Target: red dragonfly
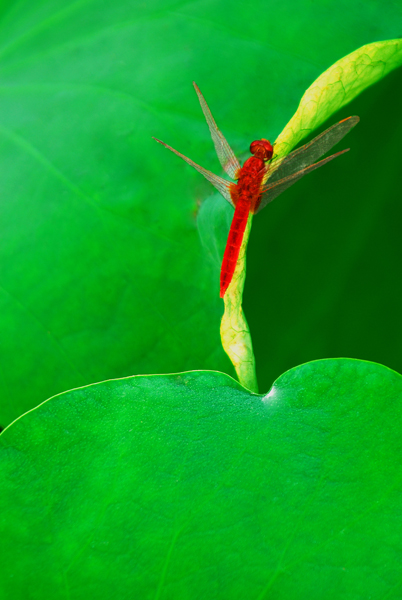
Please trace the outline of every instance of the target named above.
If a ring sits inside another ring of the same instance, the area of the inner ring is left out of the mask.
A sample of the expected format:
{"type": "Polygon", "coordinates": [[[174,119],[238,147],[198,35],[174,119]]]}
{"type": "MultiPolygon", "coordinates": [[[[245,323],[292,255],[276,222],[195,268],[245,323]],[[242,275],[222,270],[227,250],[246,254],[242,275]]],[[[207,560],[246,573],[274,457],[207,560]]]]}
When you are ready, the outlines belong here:
{"type": "Polygon", "coordinates": [[[197,94],[212,137],[221,166],[232,179],[237,180],[237,183],[228,181],[205,169],[157,138],[152,138],[180,157],[204,176],[235,209],[223,258],[220,277],[220,295],[222,299],[232,280],[249,215],[257,213],[279,195],[306,174],[320,167],[349,150],[343,150],[318,162],[314,162],[327,152],[347,134],[359,121],[359,117],[352,116],[337,123],[306,144],[290,153],[284,158],[273,159],[274,150],[271,143],[264,138],[252,142],[250,146],[251,156],[241,165],[218,127],[204,98],[197,85],[193,82],[194,87],[197,94]]]}

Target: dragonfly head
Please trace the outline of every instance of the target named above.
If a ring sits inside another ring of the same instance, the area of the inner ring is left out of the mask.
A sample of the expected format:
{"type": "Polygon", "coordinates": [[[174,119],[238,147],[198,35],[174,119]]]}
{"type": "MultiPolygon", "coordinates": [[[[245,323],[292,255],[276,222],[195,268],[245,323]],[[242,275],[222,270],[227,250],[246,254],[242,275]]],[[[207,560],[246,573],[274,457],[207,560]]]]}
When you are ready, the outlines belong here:
{"type": "Polygon", "coordinates": [[[250,146],[250,152],[257,157],[267,161],[271,159],[273,154],[273,148],[270,142],[266,139],[257,140],[252,142],[250,146]]]}

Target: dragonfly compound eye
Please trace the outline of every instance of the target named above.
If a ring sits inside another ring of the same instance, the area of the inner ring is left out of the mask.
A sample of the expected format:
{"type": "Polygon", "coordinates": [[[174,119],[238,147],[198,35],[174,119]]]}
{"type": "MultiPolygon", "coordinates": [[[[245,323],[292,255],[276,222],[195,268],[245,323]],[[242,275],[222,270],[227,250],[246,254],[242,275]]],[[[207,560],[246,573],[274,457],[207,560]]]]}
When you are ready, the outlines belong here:
{"type": "Polygon", "coordinates": [[[257,140],[252,142],[250,146],[250,153],[266,161],[271,159],[273,154],[273,148],[270,142],[266,139],[257,140]]]}

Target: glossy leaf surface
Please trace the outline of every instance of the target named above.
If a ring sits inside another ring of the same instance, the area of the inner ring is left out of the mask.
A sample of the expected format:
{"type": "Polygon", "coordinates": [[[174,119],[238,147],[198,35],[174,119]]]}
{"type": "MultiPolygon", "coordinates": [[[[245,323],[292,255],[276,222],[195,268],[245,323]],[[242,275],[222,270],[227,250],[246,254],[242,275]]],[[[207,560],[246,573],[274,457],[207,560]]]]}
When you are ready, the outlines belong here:
{"type": "Polygon", "coordinates": [[[214,372],[198,372],[107,381],[56,396],[12,424],[1,436],[0,546],[2,559],[1,598],[48,598],[77,600],[87,598],[236,598],[309,599],[324,595],[328,599],[398,597],[400,581],[402,487],[400,473],[402,457],[402,377],[380,365],[341,359],[313,362],[284,373],[265,397],[248,393],[228,376],[214,372]]]}

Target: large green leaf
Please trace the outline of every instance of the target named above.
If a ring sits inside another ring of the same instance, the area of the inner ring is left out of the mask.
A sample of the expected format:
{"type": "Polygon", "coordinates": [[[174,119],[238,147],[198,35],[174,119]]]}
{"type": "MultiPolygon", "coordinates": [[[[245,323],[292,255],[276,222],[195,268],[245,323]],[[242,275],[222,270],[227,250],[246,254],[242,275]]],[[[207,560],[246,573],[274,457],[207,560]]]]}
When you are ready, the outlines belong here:
{"type": "MultiPolygon", "coordinates": [[[[233,11],[226,2],[218,0],[179,6],[167,1],[140,3],[134,0],[65,3],[60,0],[24,0],[3,3],[0,10],[0,197],[1,198],[0,423],[5,424],[55,392],[119,375],[213,368],[233,372],[220,344],[219,323],[223,305],[218,297],[219,249],[223,244],[227,228],[214,245],[212,262],[200,242],[195,217],[199,203],[210,192],[194,173],[169,156],[150,139],[157,134],[212,170],[218,163],[191,84],[195,78],[208,99],[219,123],[238,153],[245,151],[251,139],[263,135],[275,139],[293,114],[304,91],[318,75],[347,53],[371,41],[390,39],[400,35],[401,11],[399,6],[387,6],[378,0],[369,3],[369,9],[362,19],[361,6],[330,0],[324,7],[289,0],[279,4],[276,0],[240,4],[233,11]]],[[[267,325],[263,320],[274,307],[258,301],[258,310],[246,311],[257,346],[257,365],[265,365],[259,375],[265,387],[274,373],[318,353],[310,346],[309,318],[298,327],[308,329],[307,339],[299,336],[293,323],[277,318],[267,325]],[[285,345],[285,351],[272,349],[270,342],[280,334],[282,341],[294,334],[295,343],[285,345]],[[258,360],[267,347],[272,360],[258,360]],[[289,346],[300,350],[288,357],[289,346]]],[[[296,250],[288,240],[282,258],[275,257],[274,267],[264,245],[274,238],[265,223],[262,243],[261,234],[255,234],[258,256],[255,273],[251,270],[245,293],[261,297],[261,278],[268,281],[277,267],[287,282],[279,293],[285,299],[293,293],[293,279],[285,271],[296,250]]],[[[330,301],[322,306],[326,321],[332,324],[337,316],[330,301]]],[[[397,357],[398,336],[384,344],[389,354],[397,357]]],[[[372,294],[379,313],[384,313],[380,292],[372,294]]],[[[343,159],[342,167],[333,167],[345,173],[352,158],[343,159]]],[[[365,127],[372,127],[377,108],[368,116],[365,127]]],[[[387,180],[392,188],[397,180],[386,170],[387,180]]],[[[328,326],[322,335],[332,350],[328,326]]],[[[330,281],[338,267],[327,268],[330,281]]],[[[316,239],[303,223],[307,239],[316,239]]],[[[314,293],[307,280],[303,292],[314,293]]],[[[371,339],[380,347],[379,337],[374,332],[371,339]]],[[[358,322],[369,328],[365,314],[358,322]]],[[[277,232],[284,239],[288,225],[277,232]]],[[[326,178],[332,181],[336,177],[327,169],[326,178]]],[[[393,135],[388,123],[383,135],[393,135]]],[[[307,195],[318,196],[311,187],[307,195]]],[[[288,208],[292,201],[279,201],[288,208]]],[[[267,218],[275,222],[271,209],[267,218]]]]}
{"type": "Polygon", "coordinates": [[[1,599],[156,598],[160,599],[209,598],[309,599],[314,598],[400,598],[402,541],[402,489],[400,469],[402,458],[402,376],[380,365],[359,361],[339,359],[309,363],[281,375],[267,396],[252,395],[227,376],[216,372],[196,372],[165,376],[134,377],[100,383],[56,396],[13,423],[1,436],[0,544],[2,564],[1,599]]]}

